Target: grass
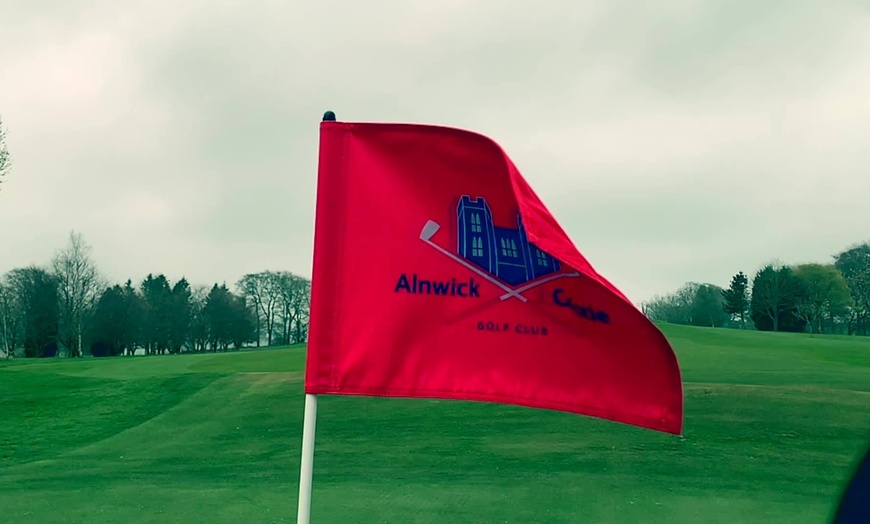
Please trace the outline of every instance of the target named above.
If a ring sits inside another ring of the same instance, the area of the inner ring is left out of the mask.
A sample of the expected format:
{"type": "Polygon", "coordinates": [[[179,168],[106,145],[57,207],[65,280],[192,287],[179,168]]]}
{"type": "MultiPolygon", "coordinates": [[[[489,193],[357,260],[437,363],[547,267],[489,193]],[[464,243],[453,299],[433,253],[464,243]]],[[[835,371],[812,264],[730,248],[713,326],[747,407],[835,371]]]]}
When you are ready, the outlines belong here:
{"type": "MultiPolygon", "coordinates": [[[[684,436],[677,437],[575,415],[492,404],[446,401],[327,397],[320,400],[312,518],[315,523],[405,523],[743,522],[819,523],[829,521],[847,476],[870,441],[870,340],[663,326],[678,353],[685,383],[686,419],[684,436]]],[[[221,354],[0,363],[0,523],[186,523],[294,523],[302,420],[304,350],[300,347],[221,354]]]]}

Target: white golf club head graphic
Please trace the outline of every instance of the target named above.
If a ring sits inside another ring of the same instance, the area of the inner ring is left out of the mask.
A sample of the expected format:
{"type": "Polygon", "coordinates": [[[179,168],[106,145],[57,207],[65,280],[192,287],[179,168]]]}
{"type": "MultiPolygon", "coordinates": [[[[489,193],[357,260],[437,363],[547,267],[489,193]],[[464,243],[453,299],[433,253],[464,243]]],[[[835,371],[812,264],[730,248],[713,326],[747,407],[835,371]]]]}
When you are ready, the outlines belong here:
{"type": "Polygon", "coordinates": [[[421,240],[461,265],[473,271],[483,278],[507,292],[499,298],[503,300],[513,297],[527,303],[527,298],[522,295],[522,292],[553,280],[564,277],[574,277],[579,276],[579,272],[557,274],[525,285],[519,288],[513,289],[491,275],[462,258],[450,252],[430,240],[440,230],[440,225],[436,222],[432,220],[428,220],[424,226],[420,234],[421,240]]]}
{"type": "Polygon", "coordinates": [[[421,230],[420,238],[425,241],[429,241],[434,234],[440,229],[440,225],[430,219],[424,226],[422,232],[421,230]]]}

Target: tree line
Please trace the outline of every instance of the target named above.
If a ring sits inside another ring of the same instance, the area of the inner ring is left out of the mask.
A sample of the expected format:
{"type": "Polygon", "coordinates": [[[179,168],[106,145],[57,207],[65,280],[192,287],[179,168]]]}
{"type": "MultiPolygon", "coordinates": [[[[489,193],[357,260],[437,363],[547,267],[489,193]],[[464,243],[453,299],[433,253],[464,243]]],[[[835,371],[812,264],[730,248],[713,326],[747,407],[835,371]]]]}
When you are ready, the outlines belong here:
{"type": "Polygon", "coordinates": [[[128,279],[123,285],[105,281],[91,257],[92,249],[80,234],[72,232],[66,247],[57,251],[47,266],[31,266],[13,269],[0,277],[0,351],[7,356],[17,354],[25,357],[80,356],[107,356],[215,351],[224,351],[251,345],[283,345],[307,341],[310,298],[310,281],[286,271],[266,271],[244,275],[231,290],[225,283],[208,286],[191,285],[184,277],[172,283],[164,274],[150,274],[137,284],[128,279]]]}
{"type": "Polygon", "coordinates": [[[870,332],[870,241],[852,246],[835,255],[831,263],[810,263],[794,265],[768,264],[757,271],[751,279],[742,271],[733,276],[727,289],[709,283],[687,283],[673,293],[655,297],[641,307],[652,320],[697,326],[730,327],[768,331],[822,333],[867,336],[870,332]]]}

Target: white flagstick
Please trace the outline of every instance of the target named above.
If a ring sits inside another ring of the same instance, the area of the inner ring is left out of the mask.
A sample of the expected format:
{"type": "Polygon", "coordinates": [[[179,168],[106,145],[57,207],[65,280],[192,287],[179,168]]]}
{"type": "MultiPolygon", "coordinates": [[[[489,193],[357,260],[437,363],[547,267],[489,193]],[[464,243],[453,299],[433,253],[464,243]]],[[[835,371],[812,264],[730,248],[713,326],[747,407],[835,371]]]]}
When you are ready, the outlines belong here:
{"type": "MultiPolygon", "coordinates": [[[[297,517],[297,524],[309,524],[310,520],[311,497],[312,489],[315,434],[317,411],[317,395],[306,394],[303,424],[303,434],[301,454],[300,475],[297,517]]],[[[337,121],[334,111],[326,111],[323,116],[322,121],[337,121]]]]}
{"type": "Polygon", "coordinates": [[[301,459],[297,524],[310,524],[310,515],[313,469],[316,418],[317,414],[317,395],[306,394],[303,427],[303,435],[301,459]]]}

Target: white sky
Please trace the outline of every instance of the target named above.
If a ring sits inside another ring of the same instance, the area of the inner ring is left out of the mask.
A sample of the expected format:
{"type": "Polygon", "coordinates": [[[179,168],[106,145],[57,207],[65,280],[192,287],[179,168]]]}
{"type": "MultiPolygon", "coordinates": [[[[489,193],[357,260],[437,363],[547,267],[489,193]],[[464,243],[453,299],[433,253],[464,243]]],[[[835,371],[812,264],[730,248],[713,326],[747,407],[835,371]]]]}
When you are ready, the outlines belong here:
{"type": "Polygon", "coordinates": [[[26,264],[46,264],[73,229],[83,233],[105,275],[118,282],[163,272],[173,281],[184,276],[196,284],[233,283],[246,272],[280,268],[310,277],[318,124],[324,110],[333,109],[341,120],[405,121],[459,126],[486,134],[502,145],[587,258],[636,303],[692,280],[726,286],[735,271],[751,273],[774,258],[790,263],[826,260],[851,244],[870,239],[870,11],[862,2],[705,0],[623,1],[403,0],[219,1],[0,0],[0,110],[16,165],[0,191],[0,273],[26,264]]]}

